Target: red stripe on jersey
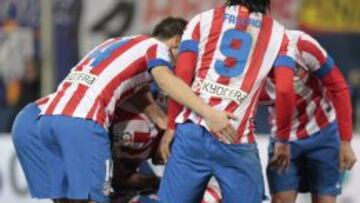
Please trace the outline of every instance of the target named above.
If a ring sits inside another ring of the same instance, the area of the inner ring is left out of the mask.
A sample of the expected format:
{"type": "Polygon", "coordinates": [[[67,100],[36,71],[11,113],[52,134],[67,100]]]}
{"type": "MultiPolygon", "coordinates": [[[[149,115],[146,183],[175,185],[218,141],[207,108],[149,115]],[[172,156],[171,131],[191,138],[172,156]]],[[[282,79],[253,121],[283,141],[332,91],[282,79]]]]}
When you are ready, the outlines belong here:
{"type": "Polygon", "coordinates": [[[196,26],[192,34],[192,39],[196,41],[199,41],[200,39],[200,21],[196,26]]]}
{"type": "Polygon", "coordinates": [[[320,66],[321,65],[325,64],[327,59],[326,58],[322,52],[316,45],[311,42],[306,40],[300,39],[298,42],[298,47],[301,53],[304,52],[310,53],[311,55],[315,56],[315,58],[320,62],[320,66]]]}
{"type": "MultiPolygon", "coordinates": [[[[106,68],[106,67],[122,54],[126,51],[134,46],[139,43],[148,38],[147,36],[140,36],[131,40],[123,46],[122,46],[116,50],[111,54],[111,56],[106,59],[99,65],[91,70],[91,74],[92,73],[96,75],[100,75],[106,68]]],[[[83,97],[86,93],[89,87],[81,84],[80,83],[77,89],[70,100],[66,105],[65,110],[64,108],[63,114],[71,116],[80,103],[83,97]]],[[[110,42],[105,44],[101,47],[104,47],[109,44],[110,44],[110,42]]]]}
{"type": "Polygon", "coordinates": [[[86,117],[86,119],[91,120],[92,120],[96,110],[99,105],[99,99],[96,99],[95,103],[94,104],[90,110],[86,117]]]}
{"type": "Polygon", "coordinates": [[[119,47],[118,49],[111,53],[111,56],[107,58],[103,61],[96,67],[95,67],[91,70],[91,74],[98,75],[111,63],[121,55],[125,52],[127,51],[134,46],[147,39],[149,37],[142,35],[130,40],[129,42],[124,45],[119,47]]]}
{"type": "Polygon", "coordinates": [[[259,95],[260,95],[263,85],[260,86],[262,87],[258,89],[254,95],[247,110],[245,114],[237,131],[238,132],[238,136],[235,143],[239,143],[240,142],[246,127],[246,125],[250,116],[252,113],[257,103],[259,95]]]}
{"type": "Polygon", "coordinates": [[[216,201],[222,200],[221,199],[221,198],[217,191],[216,191],[212,188],[211,187],[207,187],[206,191],[212,195],[210,196],[213,196],[216,201]]]}
{"type": "Polygon", "coordinates": [[[263,20],[263,26],[259,34],[257,44],[253,53],[253,55],[251,59],[249,70],[247,72],[242,85],[241,89],[246,92],[250,92],[257,77],[260,69],[262,65],[265,53],[269,44],[271,37],[273,24],[273,20],[269,17],[264,15],[263,20]]]}
{"type": "Polygon", "coordinates": [[[288,52],[289,43],[290,41],[287,35],[284,35],[280,50],[279,55],[288,55],[287,51],[288,52]]]}
{"type": "MultiPolygon", "coordinates": [[[[249,69],[246,74],[243,83],[240,89],[246,92],[250,92],[251,89],[257,77],[263,61],[265,53],[270,41],[271,37],[273,24],[273,20],[269,17],[264,15],[263,20],[263,26],[259,34],[257,43],[251,59],[249,69]]],[[[230,112],[234,112],[239,106],[236,102],[232,101],[226,108],[226,111],[230,112]]]]}
{"type": "Polygon", "coordinates": [[[156,59],[157,55],[156,52],[157,54],[157,50],[158,46],[156,44],[152,46],[148,49],[146,56],[148,57],[147,61],[149,61],[153,59],[156,59]]]}
{"type": "Polygon", "coordinates": [[[47,115],[51,115],[53,112],[55,108],[63,96],[65,92],[71,85],[71,83],[65,82],[62,87],[61,89],[56,95],[48,107],[45,113],[47,115]]]}
{"type": "Polygon", "coordinates": [[[251,124],[251,131],[249,135],[248,136],[248,143],[254,143],[256,139],[255,138],[255,132],[254,134],[255,128],[253,121],[251,124]]]}
{"type": "MultiPolygon", "coordinates": [[[[211,28],[208,36],[208,40],[205,46],[205,50],[203,54],[200,67],[198,73],[198,77],[202,79],[204,79],[208,73],[210,66],[214,56],[217,44],[218,41],[220,36],[222,27],[224,22],[223,21],[225,14],[226,7],[225,6],[215,9],[214,11],[211,28]]],[[[187,110],[184,114],[184,120],[187,121],[192,111],[188,109],[187,110]]],[[[199,95],[198,93],[195,94],[199,95]]]]}
{"type": "Polygon", "coordinates": [[[298,119],[299,125],[297,129],[296,134],[298,139],[303,139],[307,137],[308,137],[306,129],[306,124],[308,123],[309,119],[309,118],[306,112],[306,109],[308,105],[308,102],[299,95],[296,95],[296,99],[297,103],[296,107],[299,117],[298,119]]]}
{"type": "MultiPolygon", "coordinates": [[[[85,58],[87,59],[82,60],[80,63],[75,66],[75,70],[77,71],[81,71],[85,65],[89,63],[90,62],[90,58],[85,58]]],[[[110,44],[115,40],[121,39],[119,38],[115,38],[117,39],[106,41],[108,42],[105,42],[96,49],[101,49],[110,44]]]]}
{"type": "Polygon", "coordinates": [[[80,64],[76,65],[75,70],[76,71],[81,71],[85,65],[89,63],[91,61],[89,60],[91,59],[87,58],[83,60],[80,64]]]}
{"type": "Polygon", "coordinates": [[[47,96],[42,98],[41,98],[35,101],[35,103],[39,106],[44,104],[48,102],[49,100],[49,96],[47,96]]]}
{"type": "Polygon", "coordinates": [[[64,109],[62,114],[65,115],[71,116],[74,112],[76,108],[82,99],[85,94],[87,89],[88,89],[88,86],[82,85],[84,84],[79,84],[78,88],[76,90],[73,94],[73,95],[69,101],[66,105],[64,109]]]}
{"type": "Polygon", "coordinates": [[[219,8],[215,9],[209,34],[207,44],[206,42],[205,50],[203,54],[201,64],[199,70],[198,77],[202,78],[203,80],[206,76],[209,70],[211,64],[213,60],[217,44],[221,33],[222,27],[224,22],[223,21],[226,7],[224,6],[219,8]]]}
{"type": "Polygon", "coordinates": [[[308,82],[309,86],[313,91],[313,99],[312,99],[315,103],[316,107],[315,118],[316,121],[318,126],[323,126],[328,124],[328,120],[326,115],[322,108],[321,103],[322,97],[322,93],[321,86],[315,77],[310,77],[308,82]]]}
{"type": "MultiPolygon", "coordinates": [[[[187,108],[184,114],[184,119],[186,122],[189,118],[190,114],[191,114],[192,110],[187,108]]],[[[197,95],[198,95],[198,94],[197,93],[197,95]]]]}
{"type": "MultiPolygon", "coordinates": [[[[110,81],[101,92],[98,96],[102,96],[102,108],[107,107],[116,89],[112,87],[118,87],[125,80],[130,76],[134,76],[142,72],[145,72],[147,68],[146,63],[146,61],[144,57],[142,57],[137,60],[131,64],[119,74],[110,81]]],[[[98,114],[98,116],[96,120],[100,123],[103,124],[105,120],[105,114],[98,114]]],[[[125,97],[125,94],[121,95],[125,97]]]]}
{"type": "MultiPolygon", "coordinates": [[[[248,10],[244,7],[241,7],[240,5],[238,12],[237,20],[241,19],[241,22],[249,22],[249,14],[248,10]]],[[[228,85],[230,82],[231,78],[229,77],[224,76],[220,76],[216,82],[224,85],[228,85]]],[[[219,105],[217,104],[221,103],[222,99],[218,97],[211,97],[210,100],[209,105],[212,106],[219,105]]],[[[248,25],[245,23],[238,23],[235,28],[236,29],[241,31],[245,31],[247,29],[248,25]]],[[[240,45],[241,47],[241,44],[240,45]]]]}

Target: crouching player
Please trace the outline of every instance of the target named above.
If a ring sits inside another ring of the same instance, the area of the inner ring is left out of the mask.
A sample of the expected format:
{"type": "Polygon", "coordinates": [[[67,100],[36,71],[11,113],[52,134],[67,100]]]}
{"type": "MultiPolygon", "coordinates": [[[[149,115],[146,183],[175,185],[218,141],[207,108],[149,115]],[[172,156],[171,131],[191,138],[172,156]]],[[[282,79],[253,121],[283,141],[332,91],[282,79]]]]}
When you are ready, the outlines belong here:
{"type": "MultiPolygon", "coordinates": [[[[352,131],[352,123],[351,118],[352,114],[351,103],[348,86],[338,67],[335,65],[333,60],[319,44],[318,42],[306,33],[298,31],[287,31],[286,33],[291,44],[295,44],[296,76],[294,82],[294,86],[296,94],[296,112],[292,117],[292,123],[290,136],[291,150],[291,161],[289,169],[283,172],[277,171],[268,166],[267,171],[268,180],[274,203],[290,203],[296,201],[297,192],[312,192],[313,203],[331,203],[336,202],[336,196],[341,193],[342,179],[344,170],[350,170],[356,161],[355,155],[351,147],[352,131]]],[[[278,127],[277,123],[274,119],[278,113],[270,102],[269,111],[271,116],[272,136],[269,151],[269,159],[273,158],[274,139],[275,133],[278,127]]],[[[262,100],[275,101],[275,88],[273,78],[270,77],[267,82],[265,95],[262,96],[262,100]]]]}
{"type": "MultiPolygon", "coordinates": [[[[112,154],[114,163],[114,167],[112,183],[114,191],[112,195],[112,203],[125,203],[132,202],[143,203],[160,202],[155,194],[158,190],[160,183],[160,177],[150,170],[146,171],[141,170],[142,166],[147,165],[150,158],[155,164],[160,163],[159,157],[156,153],[159,145],[160,140],[164,131],[155,125],[143,112],[145,109],[150,114],[162,114],[166,116],[158,106],[159,102],[164,103],[166,96],[160,93],[156,94],[157,103],[152,100],[146,100],[151,102],[146,103],[144,99],[141,99],[141,91],[136,97],[131,99],[134,102],[139,101],[143,104],[136,107],[131,102],[126,102],[119,107],[116,111],[114,121],[110,131],[112,136],[113,143],[112,148],[112,154]],[[140,110],[139,106],[144,106],[140,110]],[[148,109],[152,109],[150,113],[148,109]]],[[[221,196],[216,183],[208,186],[204,196],[204,201],[208,203],[219,203],[221,196]]],[[[167,105],[159,105],[165,109],[167,105]]],[[[155,92],[159,92],[155,88],[155,92]]]]}

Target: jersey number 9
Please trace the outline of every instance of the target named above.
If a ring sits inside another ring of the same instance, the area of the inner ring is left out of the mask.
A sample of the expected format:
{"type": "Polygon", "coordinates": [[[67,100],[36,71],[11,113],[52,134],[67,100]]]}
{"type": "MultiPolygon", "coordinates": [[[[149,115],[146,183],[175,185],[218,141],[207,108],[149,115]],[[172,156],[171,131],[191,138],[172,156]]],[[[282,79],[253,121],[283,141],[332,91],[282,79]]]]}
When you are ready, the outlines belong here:
{"type": "Polygon", "coordinates": [[[220,60],[215,61],[215,70],[219,75],[231,78],[239,76],[242,74],[246,66],[250,51],[252,46],[253,40],[250,34],[248,33],[233,29],[232,29],[225,32],[220,46],[220,50],[222,54],[226,57],[226,61],[220,60]]]}

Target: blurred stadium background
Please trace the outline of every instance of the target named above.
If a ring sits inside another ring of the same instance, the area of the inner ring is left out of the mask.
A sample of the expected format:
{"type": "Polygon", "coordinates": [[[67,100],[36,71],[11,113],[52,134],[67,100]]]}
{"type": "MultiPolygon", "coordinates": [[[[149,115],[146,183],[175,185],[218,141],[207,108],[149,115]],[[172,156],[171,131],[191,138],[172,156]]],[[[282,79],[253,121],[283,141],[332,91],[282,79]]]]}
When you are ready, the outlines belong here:
{"type": "MultiPolygon", "coordinates": [[[[108,37],[152,32],[152,26],[167,15],[191,17],[196,13],[223,3],[224,0],[99,0],[0,0],[0,203],[37,202],[29,198],[25,182],[15,156],[9,133],[13,120],[17,113],[23,106],[41,96],[51,92],[78,60],[83,55],[91,48],[108,37]]],[[[351,88],[354,116],[354,133],[359,132],[360,124],[360,0],[272,0],[272,11],[274,16],[288,27],[302,29],[313,34],[333,56],[346,76],[351,88]]],[[[344,203],[360,203],[360,195],[357,188],[360,183],[360,163],[352,171],[348,173],[345,182],[344,193],[338,201],[344,203]]],[[[256,123],[259,134],[259,146],[265,156],[268,129],[267,122],[266,110],[260,109],[256,123]]],[[[355,135],[354,145],[358,158],[360,155],[360,137],[355,135]]],[[[299,202],[310,202],[305,195],[299,202]]]]}

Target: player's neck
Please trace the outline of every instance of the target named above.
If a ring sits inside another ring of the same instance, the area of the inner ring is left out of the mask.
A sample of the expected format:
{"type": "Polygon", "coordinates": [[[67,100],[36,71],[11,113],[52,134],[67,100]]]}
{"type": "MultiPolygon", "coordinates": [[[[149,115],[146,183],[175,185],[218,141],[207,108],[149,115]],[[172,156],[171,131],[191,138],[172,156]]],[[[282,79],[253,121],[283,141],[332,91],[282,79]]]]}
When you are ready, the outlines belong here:
{"type": "Polygon", "coordinates": [[[172,43],[171,39],[164,39],[156,37],[154,37],[155,39],[161,42],[167,46],[167,47],[171,47],[172,43]]]}

